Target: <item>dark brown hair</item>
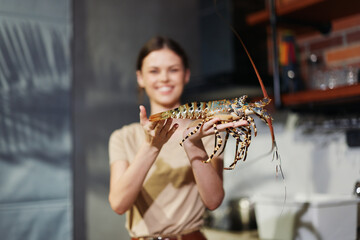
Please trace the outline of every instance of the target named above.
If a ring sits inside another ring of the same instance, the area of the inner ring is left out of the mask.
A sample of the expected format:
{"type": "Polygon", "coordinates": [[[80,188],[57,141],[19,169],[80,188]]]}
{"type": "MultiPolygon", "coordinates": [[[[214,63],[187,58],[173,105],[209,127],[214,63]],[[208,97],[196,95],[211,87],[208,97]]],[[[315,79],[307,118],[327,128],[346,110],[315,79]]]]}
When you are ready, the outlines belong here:
{"type": "Polygon", "coordinates": [[[187,56],[184,50],[183,49],[177,42],[170,38],[162,36],[157,36],[152,38],[147,42],[145,44],[141,49],[138,55],[137,61],[136,64],[136,70],[141,70],[144,58],[153,51],[159,50],[164,48],[168,48],[176,53],[182,60],[185,69],[189,69],[189,64],[187,56]]]}

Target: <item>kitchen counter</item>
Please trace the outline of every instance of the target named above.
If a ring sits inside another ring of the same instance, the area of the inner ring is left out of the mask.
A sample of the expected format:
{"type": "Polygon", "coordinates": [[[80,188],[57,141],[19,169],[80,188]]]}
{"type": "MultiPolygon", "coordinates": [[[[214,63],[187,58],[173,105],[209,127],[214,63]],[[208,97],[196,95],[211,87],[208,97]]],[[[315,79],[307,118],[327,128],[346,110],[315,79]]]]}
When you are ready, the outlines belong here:
{"type": "Polygon", "coordinates": [[[219,229],[204,228],[202,231],[206,236],[208,240],[258,240],[260,239],[258,235],[257,230],[241,231],[235,232],[231,231],[217,230],[219,229]]]}

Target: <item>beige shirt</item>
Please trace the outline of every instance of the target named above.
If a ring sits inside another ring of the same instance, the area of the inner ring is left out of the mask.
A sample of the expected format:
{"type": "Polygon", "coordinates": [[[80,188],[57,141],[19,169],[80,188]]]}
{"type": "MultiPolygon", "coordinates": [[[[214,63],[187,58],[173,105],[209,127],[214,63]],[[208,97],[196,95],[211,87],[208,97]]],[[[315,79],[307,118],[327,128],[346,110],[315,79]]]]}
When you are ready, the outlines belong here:
{"type": "MultiPolygon", "coordinates": [[[[190,230],[199,229],[203,224],[203,215],[205,208],[200,197],[189,162],[184,149],[179,145],[180,139],[171,138],[162,148],[155,162],[149,171],[144,182],[143,187],[133,206],[126,214],[127,219],[126,226],[131,237],[176,234],[190,230]]],[[[116,161],[132,161],[145,138],[144,131],[139,123],[133,123],[113,132],[110,138],[109,145],[109,150],[110,164],[116,161]]],[[[209,150],[210,154],[214,147],[214,137],[212,136],[204,139],[204,144],[209,150]]]]}

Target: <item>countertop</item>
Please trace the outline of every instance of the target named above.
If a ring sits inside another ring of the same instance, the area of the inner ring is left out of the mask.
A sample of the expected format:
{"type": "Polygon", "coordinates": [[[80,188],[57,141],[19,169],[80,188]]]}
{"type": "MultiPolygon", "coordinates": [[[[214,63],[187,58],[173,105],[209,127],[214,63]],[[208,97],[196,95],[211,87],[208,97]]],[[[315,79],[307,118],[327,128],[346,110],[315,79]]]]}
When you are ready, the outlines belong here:
{"type": "Polygon", "coordinates": [[[257,230],[241,231],[235,232],[231,231],[227,231],[209,228],[204,228],[202,231],[206,236],[208,240],[258,240],[260,239],[258,235],[257,230]]]}

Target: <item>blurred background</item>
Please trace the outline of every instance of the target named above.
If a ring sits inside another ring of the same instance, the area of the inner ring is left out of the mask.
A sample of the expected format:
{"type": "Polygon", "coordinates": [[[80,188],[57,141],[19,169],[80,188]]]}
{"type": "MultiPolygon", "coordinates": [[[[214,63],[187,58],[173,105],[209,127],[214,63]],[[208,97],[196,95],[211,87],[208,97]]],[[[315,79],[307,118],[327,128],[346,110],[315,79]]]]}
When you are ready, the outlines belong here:
{"type": "MultiPolygon", "coordinates": [[[[109,183],[108,140],[112,131],[132,122],[138,121],[138,100],[135,70],[135,61],[140,47],[153,35],[166,35],[178,41],[189,55],[192,75],[184,96],[184,102],[196,100],[201,101],[236,97],[246,94],[253,100],[263,96],[257,78],[242,47],[229,28],[217,15],[213,0],[155,0],[151,1],[77,0],[0,0],[0,232],[3,239],[90,239],[129,239],[125,226],[125,216],[119,216],[111,210],[107,199],[109,183]]],[[[274,2],[278,10],[278,27],[273,31],[270,19],[270,0],[228,0],[216,2],[218,11],[239,33],[251,54],[270,95],[276,99],[268,108],[274,119],[274,126],[285,178],[276,177],[276,163],[271,161],[271,155],[263,156],[271,149],[271,140],[267,126],[257,119],[258,135],[252,142],[247,161],[239,163],[235,169],[224,173],[226,197],[221,207],[207,216],[208,228],[231,232],[240,232],[246,230],[240,223],[234,225],[230,211],[233,202],[242,198],[262,194],[277,196],[280,200],[285,198],[285,185],[288,197],[300,193],[307,195],[322,194],[353,196],[356,182],[360,180],[360,88],[358,83],[360,60],[360,7],[358,1],[313,0],[300,4],[295,0],[281,0],[274,2]]],[[[225,164],[230,165],[234,155],[234,141],[230,138],[225,154],[225,164]]],[[[259,239],[257,233],[245,239],[259,239]]],[[[149,107],[145,98],[142,103],[149,107]]]]}

